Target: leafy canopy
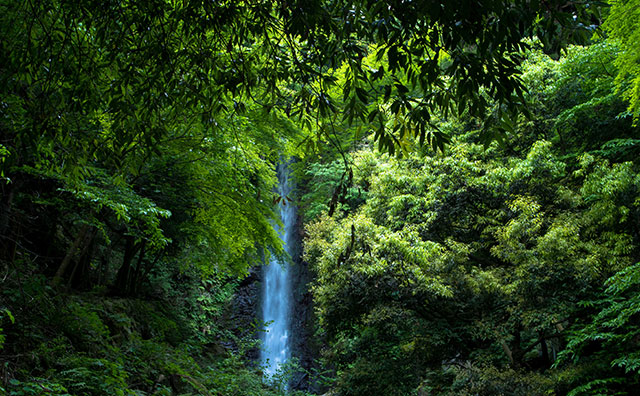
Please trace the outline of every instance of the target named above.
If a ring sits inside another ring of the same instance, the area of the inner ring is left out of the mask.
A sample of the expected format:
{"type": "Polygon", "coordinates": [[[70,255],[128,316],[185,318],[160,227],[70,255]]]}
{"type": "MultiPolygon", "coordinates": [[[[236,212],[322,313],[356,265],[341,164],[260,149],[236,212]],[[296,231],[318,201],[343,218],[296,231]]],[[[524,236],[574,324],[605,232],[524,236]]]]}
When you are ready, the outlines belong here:
{"type": "Polygon", "coordinates": [[[609,36],[621,45],[622,50],[615,59],[615,63],[619,70],[616,80],[616,84],[618,89],[629,102],[628,110],[633,116],[636,123],[640,113],[640,68],[638,68],[638,64],[640,57],[637,46],[640,41],[640,1],[636,0],[610,0],[611,8],[604,27],[609,36]]]}

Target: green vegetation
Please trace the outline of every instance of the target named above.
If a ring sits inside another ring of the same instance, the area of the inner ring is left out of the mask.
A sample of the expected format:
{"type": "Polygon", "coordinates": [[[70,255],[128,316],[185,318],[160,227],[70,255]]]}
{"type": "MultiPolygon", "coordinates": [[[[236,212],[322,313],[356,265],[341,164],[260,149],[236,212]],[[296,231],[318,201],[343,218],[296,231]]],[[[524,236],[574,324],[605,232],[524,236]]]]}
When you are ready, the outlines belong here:
{"type": "Polygon", "coordinates": [[[43,276],[31,272],[22,274],[21,285],[4,282],[3,302],[15,307],[17,316],[9,326],[3,356],[3,374],[10,379],[2,386],[7,395],[133,395],[148,394],[160,395],[183,394],[224,395],[279,395],[283,393],[264,385],[258,369],[247,365],[244,356],[246,349],[252,346],[234,336],[225,314],[226,299],[233,290],[233,283],[221,279],[202,282],[198,273],[184,273],[175,278],[163,273],[164,279],[156,279],[156,296],[140,299],[107,297],[97,292],[66,294],[54,293],[43,276]],[[235,348],[225,348],[224,340],[237,342],[235,348]]]}
{"type": "Polygon", "coordinates": [[[618,89],[629,102],[628,110],[633,115],[635,122],[640,115],[640,73],[637,66],[639,56],[637,51],[633,49],[640,38],[640,28],[636,22],[640,16],[640,3],[636,0],[629,0],[625,1],[611,1],[611,9],[605,28],[610,35],[611,39],[621,44],[622,49],[620,54],[616,57],[615,62],[619,70],[616,79],[616,84],[618,89]]]}
{"type": "MultiPolygon", "coordinates": [[[[399,159],[374,151],[366,138],[350,155],[354,179],[333,217],[321,212],[307,225],[306,258],[317,272],[313,290],[321,335],[327,344],[324,357],[335,371],[337,392],[341,395],[390,394],[484,395],[593,395],[634,394],[639,382],[637,280],[640,179],[638,174],[636,130],[625,112],[625,103],[616,94],[614,65],[606,60],[616,57],[616,46],[605,41],[586,47],[573,47],[557,62],[536,51],[529,52],[523,70],[532,116],[519,118],[502,142],[483,147],[483,131],[468,113],[439,121],[453,141],[443,154],[425,148],[412,150],[399,159]]],[[[335,163],[328,161],[308,168],[313,182],[337,184],[335,163]]]]}
{"type": "Polygon", "coordinates": [[[304,259],[314,274],[311,289],[321,372],[304,374],[316,392],[342,395],[634,395],[640,385],[640,133],[639,1],[596,2],[473,0],[459,2],[342,0],[193,2],[157,0],[152,2],[0,0],[0,395],[308,395],[309,390],[287,389],[295,363],[273,383],[264,383],[256,357],[259,318],[238,318],[234,298],[268,254],[284,254],[273,225],[276,203],[287,200],[274,194],[275,166],[281,158],[295,156],[299,190],[296,200],[304,223],[304,259]]]}

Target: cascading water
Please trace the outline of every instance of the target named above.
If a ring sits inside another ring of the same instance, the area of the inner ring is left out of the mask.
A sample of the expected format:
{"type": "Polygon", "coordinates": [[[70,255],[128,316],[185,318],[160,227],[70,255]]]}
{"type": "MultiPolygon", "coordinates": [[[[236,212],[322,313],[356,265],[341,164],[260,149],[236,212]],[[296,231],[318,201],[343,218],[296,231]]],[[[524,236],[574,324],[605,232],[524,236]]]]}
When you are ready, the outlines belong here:
{"type": "MultiPolygon", "coordinates": [[[[269,379],[289,360],[291,353],[290,341],[291,327],[290,319],[291,313],[291,277],[288,268],[289,263],[285,262],[272,255],[269,263],[264,270],[262,303],[263,321],[268,324],[262,340],[264,344],[261,353],[261,362],[265,369],[265,378],[269,379]]],[[[292,188],[292,184],[290,180],[290,170],[286,164],[281,164],[278,168],[278,193],[282,198],[278,205],[283,228],[275,226],[288,256],[293,256],[294,232],[296,217],[295,208],[289,199],[292,188]]]]}

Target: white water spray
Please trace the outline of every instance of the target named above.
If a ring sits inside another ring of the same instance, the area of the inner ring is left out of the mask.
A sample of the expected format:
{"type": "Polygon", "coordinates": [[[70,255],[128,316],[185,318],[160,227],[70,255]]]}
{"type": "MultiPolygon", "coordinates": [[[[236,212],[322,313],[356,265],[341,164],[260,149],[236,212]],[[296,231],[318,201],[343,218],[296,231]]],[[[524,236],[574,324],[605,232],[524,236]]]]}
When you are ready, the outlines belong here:
{"type": "MultiPolygon", "coordinates": [[[[283,262],[272,255],[269,263],[264,270],[262,303],[263,319],[268,325],[262,339],[263,343],[261,354],[261,362],[265,369],[265,377],[269,380],[290,358],[290,338],[291,328],[290,324],[291,308],[291,282],[288,262],[283,262]]],[[[290,172],[286,164],[281,164],[278,168],[278,193],[282,199],[279,203],[280,218],[283,224],[282,228],[275,226],[288,256],[292,256],[296,216],[295,208],[289,198],[292,190],[292,184],[290,180],[290,172]]]]}

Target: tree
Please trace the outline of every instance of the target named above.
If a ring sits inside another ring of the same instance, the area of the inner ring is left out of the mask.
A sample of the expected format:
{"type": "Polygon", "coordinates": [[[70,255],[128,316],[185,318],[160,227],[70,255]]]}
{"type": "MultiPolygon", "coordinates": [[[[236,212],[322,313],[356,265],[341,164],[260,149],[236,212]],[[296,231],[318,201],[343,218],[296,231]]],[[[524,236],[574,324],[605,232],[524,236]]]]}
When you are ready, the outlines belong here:
{"type": "MultiPolygon", "coordinates": [[[[541,395],[551,392],[563,394],[589,381],[620,375],[618,368],[596,376],[597,367],[624,357],[632,367],[634,356],[623,352],[631,319],[611,342],[622,342],[613,354],[602,349],[602,359],[587,359],[596,342],[586,341],[575,348],[580,364],[552,366],[561,351],[593,312],[582,307],[581,302],[600,298],[605,280],[637,261],[639,235],[634,223],[638,217],[637,192],[640,185],[633,157],[633,143],[616,150],[614,145],[634,137],[630,118],[614,118],[625,108],[613,85],[614,67],[600,62],[612,46],[605,42],[586,48],[570,47],[566,56],[556,61],[535,50],[528,53],[523,76],[532,106],[530,119],[520,117],[513,125],[514,133],[499,143],[483,148],[481,126],[467,114],[439,120],[439,127],[453,136],[452,148],[441,154],[425,148],[410,151],[400,159],[373,151],[373,134],[364,139],[355,152],[348,153],[353,163],[353,183],[331,217],[323,212],[308,224],[305,251],[317,274],[313,292],[321,333],[328,346],[325,357],[336,372],[338,390],[346,394],[394,393],[407,394],[417,390],[441,395],[508,394],[541,395]]],[[[337,184],[335,160],[329,158],[308,168],[315,181],[337,184]]],[[[318,208],[330,200],[331,193],[318,191],[309,207],[318,208]]],[[[620,390],[634,385],[634,380],[622,383],[620,390]]]]}
{"type": "MultiPolygon", "coordinates": [[[[108,246],[122,251],[122,263],[117,269],[116,289],[128,290],[148,258],[167,248],[170,241],[165,232],[177,226],[189,235],[189,244],[204,247],[203,255],[216,256],[215,270],[240,274],[258,260],[260,245],[278,245],[278,239],[271,229],[270,189],[274,182],[273,165],[280,154],[290,152],[298,131],[274,111],[267,115],[253,105],[244,103],[248,89],[262,72],[256,58],[263,56],[264,47],[248,48],[242,40],[259,26],[262,40],[270,40],[277,28],[264,19],[276,20],[259,7],[206,4],[206,9],[190,8],[162,2],[127,6],[118,3],[53,1],[2,2],[2,45],[6,55],[2,64],[2,173],[4,178],[1,211],[2,257],[12,264],[18,244],[51,258],[60,255],[59,262],[48,262],[58,283],[95,259],[90,248],[98,240],[97,252],[108,246]],[[46,217],[63,232],[38,245],[39,235],[25,235],[24,229],[44,227],[46,217]],[[162,173],[171,171],[182,177],[169,183],[161,179],[162,173]],[[243,57],[253,59],[241,70],[235,69],[243,57]],[[175,188],[181,188],[188,200],[169,193],[175,188]],[[171,212],[182,215],[175,224],[167,218],[171,212]],[[67,244],[66,252],[56,252],[67,244]],[[172,209],[168,212],[158,202],[172,209]]],[[[211,261],[201,269],[211,273],[211,261]]]]}
{"type": "Polygon", "coordinates": [[[615,392],[619,394],[632,394],[638,386],[640,365],[638,338],[637,319],[640,309],[639,278],[639,265],[635,264],[620,271],[607,280],[605,289],[600,298],[582,303],[585,307],[594,309],[595,313],[589,317],[587,322],[578,324],[570,334],[567,347],[561,354],[557,365],[572,363],[586,366],[584,377],[575,381],[576,386],[569,395],[591,395],[615,392]]]}
{"type": "Polygon", "coordinates": [[[615,63],[619,70],[616,79],[616,84],[618,89],[629,102],[628,110],[636,123],[640,113],[640,72],[638,66],[638,57],[637,44],[640,38],[640,4],[637,0],[610,0],[611,8],[604,27],[606,32],[609,33],[610,37],[620,45],[621,49],[616,56],[615,63]]]}

